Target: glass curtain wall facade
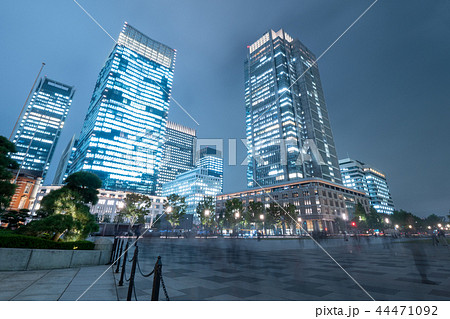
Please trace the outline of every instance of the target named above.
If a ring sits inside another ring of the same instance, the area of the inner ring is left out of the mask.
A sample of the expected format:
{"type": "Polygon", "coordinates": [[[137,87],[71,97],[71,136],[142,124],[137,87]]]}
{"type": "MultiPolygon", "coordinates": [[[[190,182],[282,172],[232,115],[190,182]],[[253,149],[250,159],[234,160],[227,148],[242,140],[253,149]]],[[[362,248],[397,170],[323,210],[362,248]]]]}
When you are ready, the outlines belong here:
{"type": "Polygon", "coordinates": [[[334,141],[318,69],[315,56],[298,40],[291,37],[281,29],[277,32],[271,30],[263,35],[260,39],[248,47],[247,59],[245,63],[245,84],[246,130],[249,162],[247,173],[248,186],[253,187],[270,185],[308,177],[317,177],[341,184],[341,179],[334,141]]]}
{"type": "Polygon", "coordinates": [[[161,195],[162,185],[170,181],[173,181],[176,177],[178,175],[194,168],[194,152],[196,145],[196,130],[169,121],[167,124],[165,141],[163,151],[162,161],[159,175],[157,193],[161,195]]]}
{"type": "Polygon", "coordinates": [[[67,145],[62,154],[53,180],[53,185],[60,185],[64,182],[68,175],[68,168],[72,164],[73,160],[74,153],[76,149],[76,145],[77,141],[75,138],[75,134],[73,136],[67,145]]]}
{"type": "Polygon", "coordinates": [[[220,182],[221,186],[220,192],[223,192],[223,162],[222,153],[214,148],[209,147],[205,147],[200,149],[198,158],[196,162],[196,166],[202,168],[208,169],[210,173],[220,178],[220,182]]]}
{"type": "Polygon", "coordinates": [[[71,172],[84,170],[97,174],[102,181],[104,189],[139,192],[149,194],[155,194],[163,149],[176,54],[175,50],[148,37],[131,26],[125,23],[118,40],[99,75],[79,139],[71,172]]]}
{"type": "MultiPolygon", "coordinates": [[[[219,177],[215,176],[214,172],[204,168],[197,168],[181,174],[177,176],[175,180],[164,184],[162,190],[162,196],[166,197],[175,194],[186,198],[187,208],[186,213],[196,216],[196,208],[199,202],[208,196],[215,198],[221,191],[221,181],[219,177]]],[[[198,219],[194,217],[194,220],[197,224],[198,219]]]]}
{"type": "Polygon", "coordinates": [[[365,192],[368,196],[370,200],[370,204],[380,213],[391,214],[394,210],[394,205],[385,174],[379,170],[376,169],[359,161],[348,158],[339,161],[344,186],[365,192]]]}
{"type": "Polygon", "coordinates": [[[37,172],[44,180],[48,170],[54,151],[70,108],[75,91],[74,87],[44,77],[40,79],[17,129],[12,142],[16,145],[17,152],[10,155],[21,165],[20,170],[27,170],[37,172]]]}

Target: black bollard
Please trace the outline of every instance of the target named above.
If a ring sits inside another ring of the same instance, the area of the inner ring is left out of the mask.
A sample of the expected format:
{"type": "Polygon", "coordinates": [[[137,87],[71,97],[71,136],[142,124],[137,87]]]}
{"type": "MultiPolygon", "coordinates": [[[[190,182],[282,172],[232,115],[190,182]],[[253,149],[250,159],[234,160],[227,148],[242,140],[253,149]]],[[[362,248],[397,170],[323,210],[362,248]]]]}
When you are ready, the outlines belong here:
{"type": "MultiPolygon", "coordinates": [[[[135,246],[135,250],[134,253],[132,266],[130,276],[128,291],[127,297],[127,301],[131,301],[132,294],[134,286],[134,280],[135,276],[136,266],[138,255],[138,246],[135,246]]],[[[137,300],[137,296],[135,296],[136,298],[137,300]]]]}
{"type": "Polygon", "coordinates": [[[114,239],[111,255],[110,262],[111,263],[113,263],[115,260],[117,245],[117,240],[118,240],[116,236],[114,239]]]}
{"type": "Polygon", "coordinates": [[[124,278],[126,270],[126,266],[128,251],[129,244],[127,240],[125,251],[123,259],[122,268],[121,276],[119,281],[118,286],[123,286],[124,278]]]}
{"type": "Polygon", "coordinates": [[[120,272],[119,271],[121,258],[123,247],[123,239],[120,244],[120,247],[118,251],[118,255],[116,256],[117,260],[117,266],[115,272],[116,273],[120,272]]]}
{"type": "Polygon", "coordinates": [[[158,301],[159,299],[160,282],[161,278],[161,274],[162,266],[161,258],[159,255],[158,258],[155,264],[154,273],[154,277],[153,284],[151,301],[158,301]]]}

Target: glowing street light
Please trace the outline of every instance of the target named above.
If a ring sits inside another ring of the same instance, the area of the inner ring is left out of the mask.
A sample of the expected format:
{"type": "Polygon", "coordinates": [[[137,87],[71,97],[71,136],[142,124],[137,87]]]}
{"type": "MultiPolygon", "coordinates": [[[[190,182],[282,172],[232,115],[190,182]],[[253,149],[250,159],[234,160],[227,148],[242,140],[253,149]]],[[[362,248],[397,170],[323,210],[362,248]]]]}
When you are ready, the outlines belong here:
{"type": "Polygon", "coordinates": [[[298,217],[298,221],[299,223],[302,222],[302,218],[300,217],[298,217]]]}
{"type": "Polygon", "coordinates": [[[398,229],[399,227],[399,225],[397,223],[395,226],[395,229],[398,229]]]}
{"type": "Polygon", "coordinates": [[[342,214],[342,218],[343,220],[347,220],[347,215],[346,214],[342,214]]]}
{"type": "Polygon", "coordinates": [[[439,223],[437,226],[440,228],[442,228],[442,224],[439,223]]]}
{"type": "Polygon", "coordinates": [[[264,219],[264,215],[262,214],[261,213],[259,217],[262,222],[264,219]]]}
{"type": "Polygon", "coordinates": [[[210,214],[210,210],[208,209],[207,208],[204,212],[205,216],[209,216],[210,214]]]}
{"type": "Polygon", "coordinates": [[[171,213],[172,211],[172,207],[170,206],[169,205],[166,209],[167,214],[168,213],[171,213]]]}
{"type": "Polygon", "coordinates": [[[411,229],[412,227],[412,225],[407,226],[411,229]]]}
{"type": "Polygon", "coordinates": [[[238,219],[240,216],[239,212],[236,212],[235,214],[235,218],[238,219]]]}
{"type": "Polygon", "coordinates": [[[389,218],[385,218],[385,223],[387,224],[391,223],[390,222],[389,218]]]}

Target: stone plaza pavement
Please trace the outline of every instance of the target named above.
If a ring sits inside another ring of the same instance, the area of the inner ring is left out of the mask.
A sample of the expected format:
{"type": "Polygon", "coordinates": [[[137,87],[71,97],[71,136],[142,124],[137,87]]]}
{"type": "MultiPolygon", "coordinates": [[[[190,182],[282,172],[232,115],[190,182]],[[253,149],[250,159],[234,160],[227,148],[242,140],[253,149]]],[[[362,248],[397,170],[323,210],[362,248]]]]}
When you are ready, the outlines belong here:
{"type": "MultiPolygon", "coordinates": [[[[148,238],[139,241],[139,264],[144,274],[151,271],[158,255],[162,257],[164,280],[170,300],[371,300],[315,243],[308,239],[263,240],[247,239],[165,239],[148,238]]],[[[427,243],[405,243],[379,238],[359,240],[350,239],[347,243],[340,239],[329,239],[321,242],[325,249],[377,300],[450,300],[450,251],[448,247],[435,247],[427,243]]],[[[108,266],[78,268],[40,271],[0,272],[0,300],[76,300],[108,266]]],[[[121,287],[116,286],[120,276],[109,269],[105,274],[80,300],[126,300],[128,281],[121,287]]],[[[144,278],[136,271],[136,300],[150,300],[152,285],[152,277],[144,278]]],[[[159,300],[165,300],[162,288],[159,300]]],[[[127,268],[127,279],[131,266],[129,262],[127,268]]],[[[132,248],[127,259],[132,259],[132,248]]]]}
{"type": "MultiPolygon", "coordinates": [[[[312,240],[285,240],[213,239],[146,239],[139,243],[141,271],[147,272],[151,270],[158,255],[162,257],[164,279],[170,300],[371,300],[312,240]]],[[[364,239],[359,240],[351,239],[347,242],[336,239],[330,239],[320,242],[325,248],[370,294],[375,300],[450,300],[450,247],[435,247],[426,243],[403,243],[389,239],[378,238],[364,239]]],[[[143,277],[136,273],[136,291],[138,300],[150,300],[152,279],[143,277]]],[[[126,295],[125,287],[119,290],[119,299],[124,300],[126,295]]],[[[161,288],[160,301],[165,299],[161,288]]]]}
{"type": "MultiPolygon", "coordinates": [[[[93,266],[86,267],[62,269],[27,271],[18,271],[0,272],[0,300],[5,301],[9,300],[16,301],[55,301],[59,300],[66,301],[72,301],[77,300],[80,296],[104,271],[108,269],[108,266],[93,266]]],[[[112,271],[108,270],[98,281],[98,282],[83,295],[79,300],[118,300],[116,288],[114,282],[112,271]]]]}

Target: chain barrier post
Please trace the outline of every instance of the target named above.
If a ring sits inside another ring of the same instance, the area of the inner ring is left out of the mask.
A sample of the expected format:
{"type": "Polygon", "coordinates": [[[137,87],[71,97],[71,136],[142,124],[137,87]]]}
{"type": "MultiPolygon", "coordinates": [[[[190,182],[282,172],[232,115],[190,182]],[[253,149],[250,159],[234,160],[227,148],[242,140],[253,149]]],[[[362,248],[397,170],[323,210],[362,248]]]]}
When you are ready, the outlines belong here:
{"type": "Polygon", "coordinates": [[[158,301],[159,299],[160,282],[161,278],[161,269],[162,267],[161,258],[159,255],[158,258],[155,264],[153,284],[151,301],[158,301]]]}
{"type": "Polygon", "coordinates": [[[120,245],[120,247],[118,251],[118,256],[116,256],[117,260],[117,266],[115,272],[116,273],[120,272],[119,271],[121,258],[123,248],[123,244],[124,240],[121,240],[120,245]]]}
{"type": "MultiPolygon", "coordinates": [[[[135,246],[135,250],[134,253],[132,266],[130,275],[128,291],[127,297],[127,301],[131,301],[132,294],[134,286],[134,280],[135,276],[136,266],[138,255],[138,246],[135,246]]],[[[137,296],[135,294],[135,296],[137,300],[137,296]]]]}
{"type": "MultiPolygon", "coordinates": [[[[118,285],[119,286],[123,286],[124,278],[126,269],[126,265],[128,252],[129,242],[127,241],[125,249],[125,252],[123,257],[122,270],[120,278],[118,285]]],[[[120,265],[120,260],[119,263],[120,265]]]]}
{"type": "Polygon", "coordinates": [[[116,251],[117,247],[117,237],[115,237],[114,240],[111,253],[110,262],[111,263],[113,263],[115,260],[116,251]]]}

